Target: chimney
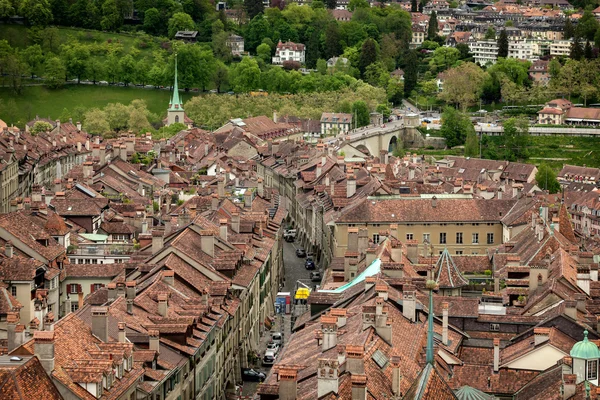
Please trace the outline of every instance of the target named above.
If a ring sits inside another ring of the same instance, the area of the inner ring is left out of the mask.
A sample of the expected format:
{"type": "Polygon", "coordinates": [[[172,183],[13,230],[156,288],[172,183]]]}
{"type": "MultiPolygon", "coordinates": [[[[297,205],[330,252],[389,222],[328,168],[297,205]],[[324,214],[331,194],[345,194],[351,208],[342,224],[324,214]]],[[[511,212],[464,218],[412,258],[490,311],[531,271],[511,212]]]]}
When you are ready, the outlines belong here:
{"type": "Polygon", "coordinates": [[[370,276],[365,278],[365,292],[366,292],[372,288],[375,285],[376,279],[374,276],[370,276]]]}
{"type": "Polygon", "coordinates": [[[60,132],[60,128],[61,124],[59,119],[58,119],[55,121],[56,123],[57,132],[60,132]]]}
{"type": "Polygon", "coordinates": [[[7,258],[12,258],[14,253],[14,249],[11,241],[7,241],[5,245],[5,254],[7,258]]]}
{"type": "Polygon", "coordinates": [[[351,386],[352,400],[366,400],[367,389],[366,388],[367,379],[366,375],[362,374],[363,375],[351,375],[351,386]]]}
{"type": "Polygon", "coordinates": [[[325,395],[332,392],[337,395],[339,391],[339,365],[337,360],[323,359],[318,359],[318,366],[317,397],[320,398],[325,395]]]}
{"type": "Polygon", "coordinates": [[[322,173],[322,168],[321,164],[317,164],[316,167],[316,177],[320,177],[322,173]]]}
{"type": "Polygon", "coordinates": [[[340,366],[345,363],[346,359],[346,346],[341,344],[338,344],[337,346],[338,358],[338,363],[340,366]]]}
{"type": "Polygon", "coordinates": [[[382,283],[383,284],[377,284],[375,288],[375,291],[378,297],[386,301],[388,300],[388,287],[387,285],[382,283]]]}
{"type": "Polygon", "coordinates": [[[562,390],[561,390],[563,394],[562,397],[565,400],[570,399],[574,397],[576,393],[576,388],[577,374],[564,374],[563,377],[562,390]]]}
{"type": "Polygon", "coordinates": [[[280,400],[296,400],[297,394],[297,371],[290,369],[282,369],[284,368],[278,370],[279,386],[278,394],[280,400]]]}
{"type": "Polygon", "coordinates": [[[16,330],[19,320],[19,312],[7,312],[7,338],[8,352],[10,352],[19,346],[22,343],[17,343],[17,335],[16,330]]]}
{"type": "Polygon", "coordinates": [[[78,307],[79,309],[83,308],[83,302],[84,296],[83,298],[83,293],[81,290],[78,294],[78,307]]]}
{"type": "Polygon", "coordinates": [[[353,196],[355,194],[356,190],[356,180],[354,175],[348,175],[347,178],[347,198],[349,198],[353,196]]]}
{"type": "Polygon", "coordinates": [[[240,233],[240,214],[237,212],[233,212],[232,214],[231,223],[231,227],[234,232],[239,233],[240,233]]]}
{"type": "Polygon", "coordinates": [[[112,282],[110,283],[108,283],[107,288],[108,296],[108,300],[111,301],[115,300],[117,296],[117,294],[116,283],[112,282]]]}
{"type": "Polygon", "coordinates": [[[228,223],[227,219],[219,219],[219,227],[220,237],[223,241],[227,241],[227,230],[228,228],[227,223],[228,223]]]}
{"type": "Polygon", "coordinates": [[[494,345],[493,352],[493,368],[495,373],[499,372],[500,353],[500,349],[499,347],[500,343],[500,339],[496,338],[494,339],[493,340],[493,347],[494,345]]]}
{"type": "Polygon", "coordinates": [[[540,327],[535,327],[534,330],[534,345],[536,346],[549,340],[550,328],[540,327]]]}
{"type": "MultiPolygon", "coordinates": [[[[388,306],[385,305],[385,301],[381,296],[375,299],[376,305],[375,328],[378,335],[389,344],[392,345],[392,331],[391,320],[388,319],[388,306]]],[[[387,297],[387,291],[386,294],[387,297]]]]}
{"type": "Polygon", "coordinates": [[[364,254],[369,246],[368,228],[360,228],[358,232],[358,241],[357,252],[361,254],[364,254]]]}
{"type": "Polygon", "coordinates": [[[415,290],[413,286],[409,285],[405,285],[403,292],[403,316],[412,322],[416,322],[416,305],[415,290]]]}
{"type": "Polygon", "coordinates": [[[168,293],[162,292],[157,294],[158,306],[158,313],[163,317],[167,317],[168,311],[168,293]]]}
{"type": "Polygon", "coordinates": [[[134,300],[136,296],[136,292],[135,281],[129,281],[127,282],[126,283],[126,301],[127,313],[129,314],[133,314],[133,308],[134,300]]]}
{"type": "Polygon", "coordinates": [[[449,306],[448,302],[443,302],[442,305],[442,343],[447,346],[449,342],[448,341],[448,310],[449,306]]]}
{"type": "Polygon", "coordinates": [[[119,148],[120,149],[119,156],[123,161],[127,161],[127,149],[126,145],[122,144],[119,148]]]}
{"type": "Polygon", "coordinates": [[[392,356],[390,360],[390,364],[392,368],[392,393],[397,396],[400,396],[400,387],[401,377],[400,368],[401,356],[392,356]]]}
{"type": "Polygon", "coordinates": [[[211,199],[211,210],[215,211],[218,209],[220,201],[219,203],[218,193],[213,193],[211,199]]]}
{"type": "Polygon", "coordinates": [[[225,179],[224,177],[220,177],[218,178],[217,187],[217,194],[220,199],[224,198],[225,196],[225,179]]]}
{"type": "Polygon", "coordinates": [[[35,331],[33,335],[34,343],[34,351],[35,355],[39,360],[46,373],[51,376],[51,374],[54,369],[54,361],[55,357],[54,350],[54,331],[35,331]]]}
{"type": "Polygon", "coordinates": [[[166,284],[172,286],[174,285],[174,271],[172,270],[165,270],[162,272],[163,282],[166,284]]]}
{"type": "Polygon", "coordinates": [[[164,246],[164,236],[163,238],[164,231],[162,230],[156,229],[152,231],[152,253],[155,254],[159,252],[164,246]]]}
{"type": "Polygon", "coordinates": [[[150,330],[148,331],[149,339],[149,350],[153,350],[157,352],[158,354],[159,350],[159,331],[157,330],[150,330]]]}
{"type": "Polygon", "coordinates": [[[324,352],[332,348],[337,346],[337,318],[332,316],[324,315],[320,317],[321,327],[323,336],[322,345],[322,351],[324,352]]]}
{"type": "Polygon", "coordinates": [[[574,295],[574,299],[576,302],[576,309],[585,314],[587,312],[586,307],[586,302],[587,298],[585,294],[581,293],[578,293],[574,295]]]}
{"type": "Polygon", "coordinates": [[[91,309],[92,317],[92,333],[96,336],[101,340],[106,343],[108,342],[108,307],[94,307],[91,309]]]}
{"type": "MultiPolygon", "coordinates": [[[[63,316],[65,316],[70,313],[71,313],[72,306],[72,302],[68,294],[67,295],[64,304],[63,316]]],[[[110,301],[110,298],[109,299],[110,301]]]]}
{"type": "Polygon", "coordinates": [[[99,160],[100,164],[104,164],[106,161],[106,147],[105,145],[101,145],[99,148],[99,160]]]}
{"type": "Polygon", "coordinates": [[[119,322],[118,325],[118,331],[119,329],[118,336],[118,341],[121,343],[125,343],[127,342],[126,338],[126,334],[125,330],[126,324],[123,322],[119,322]]]}
{"type": "Polygon", "coordinates": [[[248,208],[251,208],[253,199],[252,192],[250,189],[246,189],[246,190],[244,194],[244,206],[248,208]]]}
{"type": "Polygon", "coordinates": [[[210,257],[214,257],[214,237],[212,232],[208,231],[201,231],[201,250],[205,253],[209,255],[210,257]]]}
{"type": "Polygon", "coordinates": [[[329,314],[330,316],[338,318],[337,319],[337,328],[341,328],[345,326],[347,321],[347,310],[342,308],[331,308],[329,314]]]}
{"type": "Polygon", "coordinates": [[[577,320],[577,302],[574,300],[566,300],[564,301],[565,307],[564,314],[575,320],[577,320]]]}
{"type": "Polygon", "coordinates": [[[147,219],[144,219],[141,224],[141,232],[142,234],[146,234],[148,231],[148,223],[147,219]]]}
{"type": "Polygon", "coordinates": [[[437,206],[437,197],[435,196],[434,195],[431,199],[431,204],[432,208],[436,208],[437,206]]]}
{"type": "Polygon", "coordinates": [[[264,197],[264,183],[262,178],[258,178],[258,196],[265,198],[264,197]]]}
{"type": "MultiPolygon", "coordinates": [[[[81,131],[82,129],[82,125],[80,121],[77,121],[76,124],[77,131],[81,131]]],[[[86,147],[90,147],[88,146],[90,145],[86,146],[86,147]]],[[[89,151],[89,148],[88,149],[89,151]]]]}
{"type": "Polygon", "coordinates": [[[407,241],[406,245],[407,249],[407,258],[413,263],[418,263],[418,243],[415,239],[411,241],[407,241]]]}
{"type": "Polygon", "coordinates": [[[364,362],[364,346],[346,345],[346,371],[353,375],[359,375],[365,373],[364,362]]]}
{"type": "Polygon", "coordinates": [[[352,227],[351,227],[347,229],[348,235],[348,239],[347,250],[350,252],[357,252],[358,250],[358,228],[352,227]]]}

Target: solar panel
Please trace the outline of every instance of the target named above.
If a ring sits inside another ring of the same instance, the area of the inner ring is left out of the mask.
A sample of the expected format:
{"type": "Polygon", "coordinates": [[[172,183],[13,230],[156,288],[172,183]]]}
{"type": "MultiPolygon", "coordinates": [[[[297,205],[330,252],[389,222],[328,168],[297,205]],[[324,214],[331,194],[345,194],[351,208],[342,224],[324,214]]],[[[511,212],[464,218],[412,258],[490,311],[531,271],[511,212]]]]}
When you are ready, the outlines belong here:
{"type": "Polygon", "coordinates": [[[387,364],[389,360],[388,359],[380,350],[377,350],[373,353],[372,358],[377,364],[380,368],[384,368],[387,364]]]}

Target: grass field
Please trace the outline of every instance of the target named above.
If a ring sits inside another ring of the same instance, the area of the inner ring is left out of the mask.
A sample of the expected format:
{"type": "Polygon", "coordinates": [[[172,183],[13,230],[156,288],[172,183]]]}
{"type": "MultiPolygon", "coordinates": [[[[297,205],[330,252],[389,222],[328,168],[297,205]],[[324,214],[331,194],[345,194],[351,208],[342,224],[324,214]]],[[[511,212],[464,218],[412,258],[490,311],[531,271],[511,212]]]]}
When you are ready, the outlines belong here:
{"type": "MultiPolygon", "coordinates": [[[[170,90],[142,89],[130,87],[95,86],[89,85],[68,85],[61,89],[52,90],[42,86],[25,87],[21,95],[17,96],[8,88],[0,88],[0,118],[9,124],[13,124],[23,127],[26,122],[38,116],[56,119],[62,115],[65,108],[72,113],[77,106],[88,109],[95,107],[102,108],[108,103],[116,103],[128,104],[135,99],[141,99],[145,100],[149,110],[160,116],[165,116],[169,101],[170,90]]],[[[184,102],[192,97],[192,93],[181,93],[184,102]]]]}

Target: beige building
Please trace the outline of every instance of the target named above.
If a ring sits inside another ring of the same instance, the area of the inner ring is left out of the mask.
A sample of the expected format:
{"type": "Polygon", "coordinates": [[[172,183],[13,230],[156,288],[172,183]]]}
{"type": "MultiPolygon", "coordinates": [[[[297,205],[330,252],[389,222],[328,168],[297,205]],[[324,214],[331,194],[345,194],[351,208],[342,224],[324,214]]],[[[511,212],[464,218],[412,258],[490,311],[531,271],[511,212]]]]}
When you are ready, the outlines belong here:
{"type": "Polygon", "coordinates": [[[494,200],[438,198],[434,196],[430,199],[397,197],[390,199],[367,198],[346,209],[335,222],[334,233],[335,256],[343,257],[348,246],[348,229],[366,228],[368,232],[368,240],[378,244],[388,233],[400,240],[408,242],[415,241],[420,244],[429,243],[430,245],[419,246],[419,253],[423,255],[441,254],[446,247],[451,254],[483,254],[488,247],[501,244],[503,228],[501,220],[513,207],[515,200],[494,200]]]}

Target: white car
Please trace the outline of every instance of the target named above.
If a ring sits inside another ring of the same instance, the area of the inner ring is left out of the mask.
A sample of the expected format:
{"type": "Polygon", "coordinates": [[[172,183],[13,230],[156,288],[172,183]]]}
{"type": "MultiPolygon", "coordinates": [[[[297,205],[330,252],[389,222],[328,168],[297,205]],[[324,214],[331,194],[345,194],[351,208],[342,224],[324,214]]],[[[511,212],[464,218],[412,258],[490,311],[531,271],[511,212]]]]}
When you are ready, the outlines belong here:
{"type": "Polygon", "coordinates": [[[272,342],[268,344],[266,350],[268,352],[270,351],[274,353],[275,354],[277,354],[280,348],[280,345],[277,343],[272,342]]]}

